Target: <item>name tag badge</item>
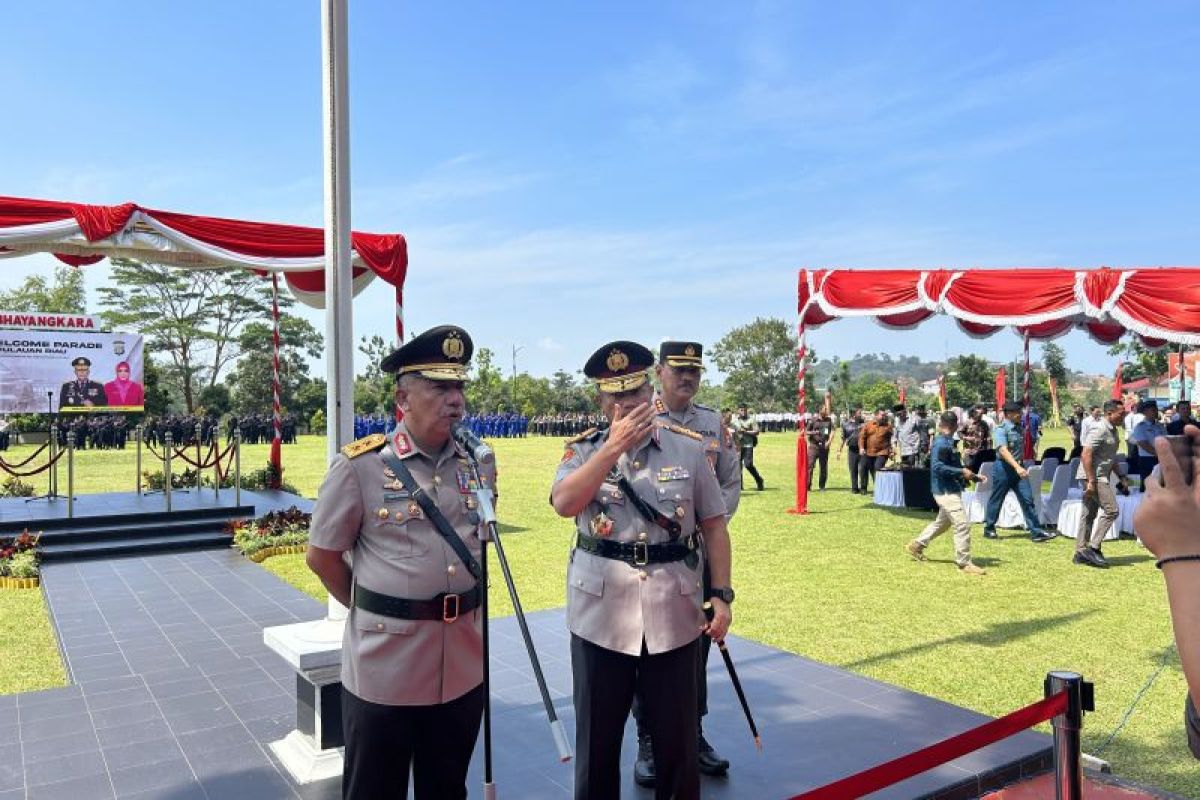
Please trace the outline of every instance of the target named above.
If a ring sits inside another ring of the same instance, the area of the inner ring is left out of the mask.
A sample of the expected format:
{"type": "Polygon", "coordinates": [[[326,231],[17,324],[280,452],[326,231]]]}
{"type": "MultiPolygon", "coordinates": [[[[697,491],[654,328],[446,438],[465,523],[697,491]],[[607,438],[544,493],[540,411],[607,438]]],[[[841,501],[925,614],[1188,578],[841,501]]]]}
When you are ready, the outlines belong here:
{"type": "Polygon", "coordinates": [[[680,466],[674,466],[660,468],[657,478],[659,482],[664,482],[678,480],[685,480],[689,478],[690,474],[687,469],[680,466]]]}

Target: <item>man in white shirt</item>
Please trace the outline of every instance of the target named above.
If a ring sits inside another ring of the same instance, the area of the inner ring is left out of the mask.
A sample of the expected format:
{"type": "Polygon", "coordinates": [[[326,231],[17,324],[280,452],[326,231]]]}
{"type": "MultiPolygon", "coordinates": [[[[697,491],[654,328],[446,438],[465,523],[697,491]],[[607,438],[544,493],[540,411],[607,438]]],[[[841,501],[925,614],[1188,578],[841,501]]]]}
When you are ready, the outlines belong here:
{"type": "Polygon", "coordinates": [[[1101,406],[1092,406],[1089,413],[1081,420],[1081,429],[1080,438],[1081,442],[1087,441],[1088,434],[1091,428],[1099,424],[1103,420],[1101,406]]]}
{"type": "Polygon", "coordinates": [[[1145,416],[1140,405],[1131,408],[1124,421],[1125,439],[1127,450],[1127,454],[1129,461],[1131,471],[1136,471],[1138,460],[1138,451],[1133,433],[1135,429],[1145,418],[1145,416]]]}

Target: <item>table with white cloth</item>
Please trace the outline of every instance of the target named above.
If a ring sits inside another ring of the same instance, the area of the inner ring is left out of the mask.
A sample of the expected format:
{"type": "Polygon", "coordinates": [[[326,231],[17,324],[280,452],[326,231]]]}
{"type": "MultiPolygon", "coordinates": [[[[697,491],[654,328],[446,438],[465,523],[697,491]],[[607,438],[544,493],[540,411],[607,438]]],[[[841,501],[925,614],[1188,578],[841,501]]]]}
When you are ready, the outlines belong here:
{"type": "Polygon", "coordinates": [[[874,505],[905,508],[905,496],[903,486],[903,476],[899,470],[888,470],[886,471],[878,471],[875,476],[874,499],[874,505]]]}
{"type": "MultiPolygon", "coordinates": [[[[1133,524],[1135,511],[1145,497],[1140,491],[1127,496],[1118,494],[1116,498],[1119,511],[1118,519],[1105,536],[1106,541],[1118,539],[1122,533],[1136,536],[1136,531],[1133,524]]],[[[1058,533],[1062,536],[1073,539],[1076,537],[1079,521],[1084,512],[1082,499],[1071,498],[1063,501],[1058,520],[1058,533]]]]}

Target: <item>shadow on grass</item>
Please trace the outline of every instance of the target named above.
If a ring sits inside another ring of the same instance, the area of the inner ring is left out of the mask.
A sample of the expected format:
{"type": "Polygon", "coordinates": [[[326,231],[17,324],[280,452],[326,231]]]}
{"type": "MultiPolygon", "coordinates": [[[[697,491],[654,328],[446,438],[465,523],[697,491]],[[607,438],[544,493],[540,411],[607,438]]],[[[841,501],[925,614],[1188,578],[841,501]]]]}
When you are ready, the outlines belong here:
{"type": "Polygon", "coordinates": [[[526,532],[531,529],[526,527],[503,522],[498,522],[498,530],[501,535],[512,533],[517,533],[526,532]]]}
{"type": "Polygon", "coordinates": [[[886,661],[920,653],[953,644],[972,644],[989,647],[993,647],[1031,636],[1052,628],[1082,619],[1095,613],[1095,608],[1074,613],[1029,620],[1025,619],[990,624],[985,629],[910,646],[840,665],[844,668],[854,670],[886,661]]]}
{"type": "Polygon", "coordinates": [[[1125,567],[1154,560],[1151,556],[1143,554],[1134,554],[1132,555],[1105,557],[1109,564],[1114,567],[1125,567]]]}

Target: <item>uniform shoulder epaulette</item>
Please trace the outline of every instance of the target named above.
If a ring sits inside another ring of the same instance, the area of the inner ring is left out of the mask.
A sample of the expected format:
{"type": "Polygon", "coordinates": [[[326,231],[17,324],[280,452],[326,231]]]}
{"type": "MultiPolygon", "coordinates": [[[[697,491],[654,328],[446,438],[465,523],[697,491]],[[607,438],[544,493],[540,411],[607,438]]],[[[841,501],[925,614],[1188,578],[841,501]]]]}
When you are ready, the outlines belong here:
{"type": "Polygon", "coordinates": [[[354,441],[342,447],[340,452],[348,458],[353,459],[366,453],[380,449],[387,443],[387,437],[383,434],[379,433],[375,433],[354,441]]]}
{"type": "Polygon", "coordinates": [[[569,445],[584,441],[591,441],[601,432],[599,428],[593,427],[576,436],[570,438],[565,441],[565,445],[569,445]]]}
{"type": "Polygon", "coordinates": [[[714,413],[718,413],[716,409],[702,404],[697,403],[693,403],[694,407],[698,409],[714,413]]]}
{"type": "Polygon", "coordinates": [[[667,429],[677,434],[691,438],[698,441],[703,441],[703,435],[679,425],[673,424],[669,424],[664,426],[667,429]]]}

